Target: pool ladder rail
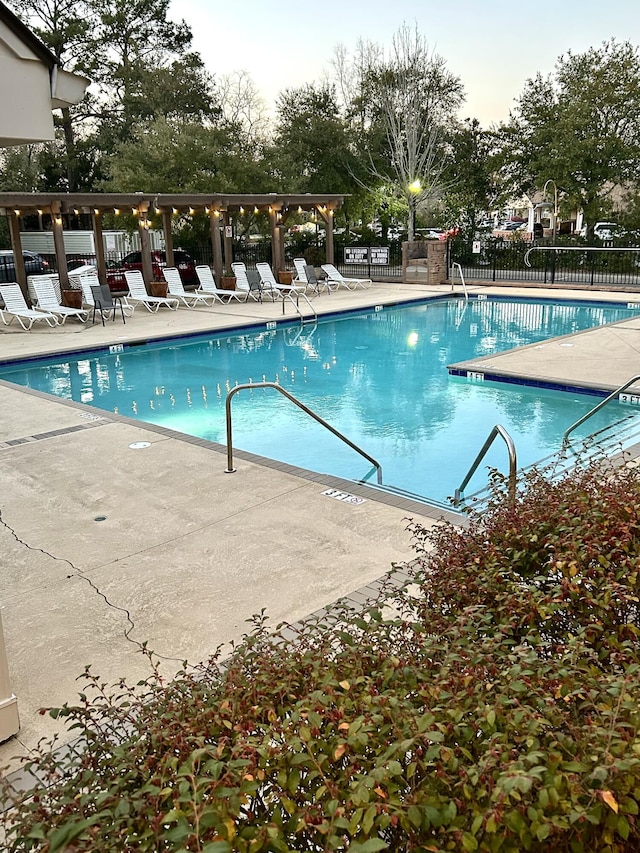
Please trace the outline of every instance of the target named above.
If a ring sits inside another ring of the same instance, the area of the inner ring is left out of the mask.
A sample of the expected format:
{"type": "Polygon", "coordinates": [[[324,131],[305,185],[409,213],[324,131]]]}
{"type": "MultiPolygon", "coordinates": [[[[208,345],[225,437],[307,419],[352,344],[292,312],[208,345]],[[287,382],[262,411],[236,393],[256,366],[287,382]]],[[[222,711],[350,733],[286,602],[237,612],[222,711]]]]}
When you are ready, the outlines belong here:
{"type": "MultiPolygon", "coordinates": [[[[515,444],[512,438],[504,428],[498,424],[492,430],[461,484],[455,491],[454,501],[459,504],[468,499],[462,493],[495,439],[500,434],[507,446],[509,457],[508,494],[510,502],[515,500],[517,484],[517,458],[515,444]]],[[[575,430],[630,387],[640,381],[640,373],[632,377],[594,406],[584,415],[576,421],[564,432],[560,449],[557,453],[527,468],[531,468],[555,458],[557,462],[554,466],[556,470],[562,470],[562,465],[556,464],[566,458],[567,452],[570,448],[570,435],[575,430]]],[[[628,416],[612,425],[595,431],[581,439],[581,452],[585,451],[600,435],[600,445],[602,444],[603,436],[615,427],[617,431],[615,435],[619,438],[621,424],[632,416],[628,416]]],[[[632,437],[636,434],[627,428],[622,431],[622,436],[632,437]]],[[[476,496],[486,489],[481,489],[476,496]]]]}
{"type": "Polygon", "coordinates": [[[233,466],[232,416],[231,405],[232,399],[235,394],[243,390],[263,388],[272,388],[276,390],[325,428],[370,462],[376,470],[378,484],[382,486],[382,467],[380,463],[345,436],[312,410],[277,383],[271,382],[257,382],[237,385],[227,394],[225,406],[226,410],[227,463],[226,473],[233,473],[237,470],[233,466]]]}

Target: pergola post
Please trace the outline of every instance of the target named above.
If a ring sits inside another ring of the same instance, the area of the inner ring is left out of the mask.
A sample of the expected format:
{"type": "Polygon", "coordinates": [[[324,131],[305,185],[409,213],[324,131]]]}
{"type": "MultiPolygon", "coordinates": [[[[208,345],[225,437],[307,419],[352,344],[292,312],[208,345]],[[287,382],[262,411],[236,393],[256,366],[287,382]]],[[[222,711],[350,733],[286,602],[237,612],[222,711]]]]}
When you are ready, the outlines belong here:
{"type": "Polygon", "coordinates": [[[151,258],[150,237],[148,227],[145,227],[145,223],[139,219],[138,224],[138,232],[140,240],[142,264],[142,273],[146,286],[154,279],[153,267],[151,258]]]}
{"type": "Polygon", "coordinates": [[[105,257],[101,215],[99,209],[96,208],[91,211],[93,237],[94,235],[94,246],[96,258],[96,265],[100,282],[106,282],[106,264],[105,257]]]}
{"type": "Polygon", "coordinates": [[[10,235],[14,259],[15,274],[17,282],[20,286],[25,298],[29,303],[29,298],[26,277],[20,232],[20,220],[19,213],[12,211],[7,214],[9,222],[10,235]]]}
{"type": "Polygon", "coordinates": [[[214,275],[219,287],[223,273],[224,265],[220,235],[220,211],[211,209],[209,211],[210,234],[213,257],[213,267],[214,275]]]}
{"type": "Polygon", "coordinates": [[[172,209],[162,211],[162,222],[165,246],[165,255],[166,253],[167,266],[172,267],[174,266],[173,244],[172,229],[172,209]]]}
{"type": "Polygon", "coordinates": [[[51,206],[52,230],[58,273],[61,290],[67,289],[69,285],[68,274],[66,260],[66,252],[64,242],[64,236],[60,203],[53,203],[51,206]]]}
{"type": "Polygon", "coordinates": [[[269,208],[269,219],[272,248],[272,262],[275,275],[277,276],[278,270],[284,269],[284,260],[282,248],[281,231],[278,226],[277,212],[271,205],[269,208]]]}
{"type": "Polygon", "coordinates": [[[225,210],[223,214],[224,230],[223,244],[224,250],[224,272],[231,274],[231,264],[233,260],[232,231],[231,219],[228,210],[225,210]]]}

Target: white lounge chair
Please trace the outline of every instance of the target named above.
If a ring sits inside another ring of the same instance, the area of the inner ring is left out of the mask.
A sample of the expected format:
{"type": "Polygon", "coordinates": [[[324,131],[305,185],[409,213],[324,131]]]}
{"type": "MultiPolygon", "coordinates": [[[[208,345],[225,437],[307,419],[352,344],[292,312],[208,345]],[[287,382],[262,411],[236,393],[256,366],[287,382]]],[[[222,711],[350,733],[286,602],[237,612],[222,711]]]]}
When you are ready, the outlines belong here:
{"type": "Polygon", "coordinates": [[[261,285],[263,294],[267,293],[272,299],[281,298],[286,293],[292,294],[304,292],[306,289],[306,285],[295,284],[287,285],[278,283],[269,264],[265,262],[256,263],[256,269],[260,276],[261,285]]]}
{"type": "Polygon", "coordinates": [[[0,317],[5,325],[9,325],[16,318],[25,331],[30,331],[35,321],[43,321],[52,327],[58,325],[58,319],[54,314],[30,309],[27,304],[21,289],[17,283],[11,283],[0,286],[0,296],[4,304],[4,308],[0,308],[0,317]],[[5,316],[9,317],[8,321],[5,316]]]}
{"type": "Polygon", "coordinates": [[[153,313],[158,311],[161,306],[165,306],[172,310],[176,310],[179,306],[179,301],[175,296],[159,297],[155,297],[148,294],[146,288],[142,274],[139,270],[127,270],[124,273],[129,290],[129,294],[128,298],[134,302],[143,304],[146,309],[153,313]]]}
{"type": "Polygon", "coordinates": [[[236,290],[245,294],[246,297],[250,297],[256,301],[262,301],[262,296],[260,284],[254,285],[248,281],[246,265],[242,262],[235,262],[230,265],[236,280],[236,290]]]}
{"type": "MultiPolygon", "coordinates": [[[[328,278],[321,280],[317,278],[314,267],[308,264],[304,258],[296,258],[293,261],[296,272],[296,277],[294,281],[315,293],[319,294],[322,289],[326,289],[330,293],[332,289],[328,278]]],[[[338,287],[337,283],[334,288],[338,287]]]]}
{"type": "Polygon", "coordinates": [[[84,309],[65,306],[60,303],[53,283],[51,279],[43,278],[37,281],[33,281],[33,286],[37,301],[36,310],[52,314],[54,314],[58,319],[59,324],[63,325],[68,317],[74,317],[84,324],[88,318],[88,311],[84,309]]]}
{"type": "Polygon", "coordinates": [[[164,267],[162,271],[165,280],[167,284],[169,295],[175,297],[183,305],[190,308],[197,306],[198,304],[209,306],[215,301],[213,295],[204,295],[195,291],[191,292],[187,292],[184,287],[178,268],[164,267]]]}
{"type": "Polygon", "coordinates": [[[195,292],[211,296],[216,300],[224,304],[234,299],[237,301],[245,302],[249,294],[243,291],[222,289],[217,287],[213,273],[210,267],[206,265],[197,265],[195,269],[199,282],[199,289],[195,292]]]}
{"type": "MultiPolygon", "coordinates": [[[[97,273],[94,269],[93,271],[82,273],[79,277],[83,295],[83,304],[87,306],[91,310],[95,309],[95,303],[91,288],[101,286],[97,273]]],[[[131,316],[135,310],[135,306],[129,303],[126,296],[118,297],[121,309],[127,317],[131,316]]],[[[100,312],[102,317],[108,316],[112,313],[110,309],[104,309],[100,312]]],[[[114,320],[115,318],[115,310],[114,313],[114,320]]]]}
{"type": "Polygon", "coordinates": [[[322,269],[327,273],[328,279],[332,282],[337,284],[350,290],[354,290],[358,287],[367,288],[373,284],[371,279],[344,277],[333,264],[323,264],[322,269]]]}

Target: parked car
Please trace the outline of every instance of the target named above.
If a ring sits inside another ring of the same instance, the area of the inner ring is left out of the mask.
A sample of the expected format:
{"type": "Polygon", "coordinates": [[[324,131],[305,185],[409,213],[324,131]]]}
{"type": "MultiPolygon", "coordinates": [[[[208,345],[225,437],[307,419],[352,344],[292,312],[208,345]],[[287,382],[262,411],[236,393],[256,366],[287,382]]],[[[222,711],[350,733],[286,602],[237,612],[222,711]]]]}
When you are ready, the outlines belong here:
{"type": "MultiPolygon", "coordinates": [[[[23,256],[25,268],[27,276],[32,275],[46,274],[52,271],[48,262],[35,252],[23,250],[23,256]]],[[[16,282],[16,274],[14,254],[12,250],[0,250],[0,282],[16,282]]]]}
{"type": "MultiPolygon", "coordinates": [[[[124,271],[137,270],[142,271],[142,252],[134,251],[125,256],[121,261],[112,263],[108,266],[106,276],[110,289],[115,292],[127,291],[127,286],[124,271]]],[[[197,285],[196,262],[188,253],[182,250],[173,250],[174,264],[179,271],[184,285],[197,285]]],[[[160,250],[152,250],[151,254],[153,275],[155,280],[163,280],[162,269],[167,266],[166,253],[160,250]]]]}

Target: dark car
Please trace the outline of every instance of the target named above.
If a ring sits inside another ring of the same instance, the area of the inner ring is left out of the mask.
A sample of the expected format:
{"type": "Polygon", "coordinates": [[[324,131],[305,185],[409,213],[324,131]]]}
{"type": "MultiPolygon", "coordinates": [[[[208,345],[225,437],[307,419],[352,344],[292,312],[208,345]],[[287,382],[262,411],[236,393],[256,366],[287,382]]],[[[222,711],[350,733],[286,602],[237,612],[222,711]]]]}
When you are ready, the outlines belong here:
{"type": "MultiPolygon", "coordinates": [[[[23,256],[26,274],[27,276],[32,275],[46,274],[52,272],[49,263],[36,253],[27,250],[23,250],[23,256]]],[[[0,282],[16,282],[16,274],[14,254],[12,250],[0,250],[0,282]]]]}
{"type": "MultiPolygon", "coordinates": [[[[111,291],[127,291],[127,286],[124,271],[137,270],[142,271],[142,254],[139,250],[128,254],[119,262],[112,263],[107,269],[106,277],[111,291]]],[[[179,271],[184,285],[198,285],[198,280],[195,268],[197,264],[190,255],[182,250],[173,250],[174,264],[179,271]]],[[[151,255],[154,280],[163,281],[163,268],[167,266],[166,253],[160,250],[152,250],[151,255]]]]}

